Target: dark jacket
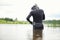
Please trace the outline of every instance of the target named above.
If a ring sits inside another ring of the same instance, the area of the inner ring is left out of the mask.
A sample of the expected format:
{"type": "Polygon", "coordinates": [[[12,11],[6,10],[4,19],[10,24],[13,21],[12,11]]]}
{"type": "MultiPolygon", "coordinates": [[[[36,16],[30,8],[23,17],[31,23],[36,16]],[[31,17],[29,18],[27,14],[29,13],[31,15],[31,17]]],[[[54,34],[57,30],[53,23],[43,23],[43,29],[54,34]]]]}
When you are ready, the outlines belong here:
{"type": "MultiPolygon", "coordinates": [[[[32,24],[34,23],[32,22],[38,23],[42,23],[42,19],[43,21],[45,19],[45,15],[43,10],[39,9],[41,10],[31,11],[30,13],[27,17],[27,21],[28,21],[32,24]],[[34,22],[30,21],[30,17],[33,16],[33,21],[34,22]]],[[[39,29],[43,29],[43,25],[42,28],[39,29]]]]}

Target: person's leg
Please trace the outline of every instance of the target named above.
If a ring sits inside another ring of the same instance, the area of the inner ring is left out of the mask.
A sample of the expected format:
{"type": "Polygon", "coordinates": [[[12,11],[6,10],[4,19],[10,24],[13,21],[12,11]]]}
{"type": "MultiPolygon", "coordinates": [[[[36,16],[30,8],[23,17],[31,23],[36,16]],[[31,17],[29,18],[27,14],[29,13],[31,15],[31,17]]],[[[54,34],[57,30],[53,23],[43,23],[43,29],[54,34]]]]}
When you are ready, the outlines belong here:
{"type": "Polygon", "coordinates": [[[35,29],[37,30],[33,30],[33,40],[38,40],[36,39],[41,40],[42,40],[42,30],[35,29]]]}

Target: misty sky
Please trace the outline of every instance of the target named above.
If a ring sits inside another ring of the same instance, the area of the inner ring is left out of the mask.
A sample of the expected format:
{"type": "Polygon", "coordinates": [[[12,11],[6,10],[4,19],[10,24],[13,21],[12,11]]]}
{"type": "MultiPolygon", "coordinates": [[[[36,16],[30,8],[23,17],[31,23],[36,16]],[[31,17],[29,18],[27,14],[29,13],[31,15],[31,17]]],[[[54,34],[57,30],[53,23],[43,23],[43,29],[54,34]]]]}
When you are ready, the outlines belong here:
{"type": "Polygon", "coordinates": [[[39,7],[39,8],[43,9],[46,16],[46,20],[59,19],[60,19],[60,0],[0,0],[0,18],[6,18],[4,17],[14,18],[12,19],[18,18],[18,20],[26,20],[27,15],[28,15],[31,10],[31,7],[36,3],[39,7]]]}

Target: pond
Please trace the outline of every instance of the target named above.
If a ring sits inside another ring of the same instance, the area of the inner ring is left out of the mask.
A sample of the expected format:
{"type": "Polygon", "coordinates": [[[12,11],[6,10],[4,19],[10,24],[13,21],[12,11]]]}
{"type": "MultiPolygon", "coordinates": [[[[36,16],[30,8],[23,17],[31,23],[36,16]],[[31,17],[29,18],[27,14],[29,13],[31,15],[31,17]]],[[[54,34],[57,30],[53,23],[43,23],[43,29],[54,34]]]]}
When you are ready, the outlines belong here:
{"type": "MultiPolygon", "coordinates": [[[[32,38],[33,33],[33,29],[32,25],[28,24],[0,24],[0,40],[32,40],[33,36],[32,38]]],[[[54,28],[56,27],[48,27],[45,25],[44,24],[43,36],[43,40],[60,40],[60,28],[58,27],[54,28]]]]}

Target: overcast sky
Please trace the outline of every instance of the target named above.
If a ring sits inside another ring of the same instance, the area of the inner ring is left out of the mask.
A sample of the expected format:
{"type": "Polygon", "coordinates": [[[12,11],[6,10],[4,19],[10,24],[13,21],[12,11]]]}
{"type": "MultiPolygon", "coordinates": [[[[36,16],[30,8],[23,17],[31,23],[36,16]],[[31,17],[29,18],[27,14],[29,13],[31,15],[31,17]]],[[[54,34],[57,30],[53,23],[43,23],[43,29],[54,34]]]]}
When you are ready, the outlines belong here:
{"type": "Polygon", "coordinates": [[[4,18],[2,17],[6,18],[4,17],[14,18],[12,19],[18,18],[18,20],[26,20],[27,15],[28,15],[31,10],[31,7],[36,3],[39,7],[39,8],[43,9],[46,17],[46,20],[59,19],[60,17],[60,0],[0,0],[0,18],[4,18]]]}

